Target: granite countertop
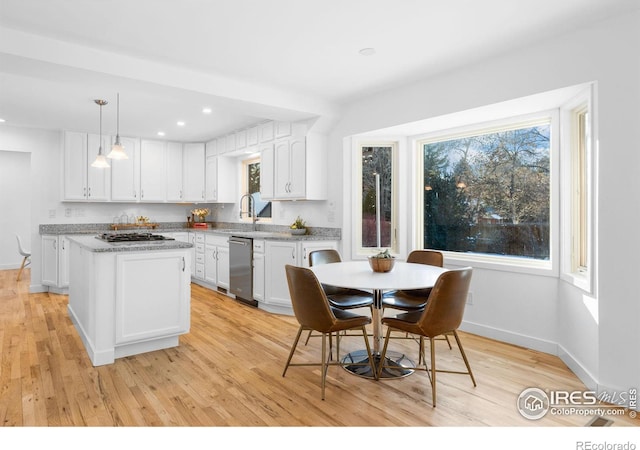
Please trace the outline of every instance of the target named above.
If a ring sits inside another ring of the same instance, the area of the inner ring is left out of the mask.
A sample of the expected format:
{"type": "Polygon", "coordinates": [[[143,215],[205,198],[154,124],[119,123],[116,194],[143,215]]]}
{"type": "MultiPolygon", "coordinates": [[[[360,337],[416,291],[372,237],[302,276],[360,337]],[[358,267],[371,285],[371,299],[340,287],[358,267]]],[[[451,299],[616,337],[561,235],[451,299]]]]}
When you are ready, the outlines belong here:
{"type": "MultiPolygon", "coordinates": [[[[39,231],[41,235],[64,235],[75,236],[90,235],[95,241],[100,242],[95,236],[103,233],[145,232],[150,232],[154,234],[185,232],[190,232],[229,236],[249,237],[254,239],[277,240],[306,241],[341,240],[341,229],[329,228],[316,228],[310,229],[309,234],[301,235],[292,235],[287,226],[262,225],[258,230],[252,230],[245,224],[223,223],[216,227],[206,228],[186,228],[183,223],[161,223],[157,228],[149,229],[145,228],[114,231],[110,228],[110,224],[42,224],[39,231]]],[[[155,247],[157,241],[146,243],[155,247]]]]}
{"type": "Polygon", "coordinates": [[[193,244],[186,242],[174,240],[154,241],[147,241],[125,242],[111,243],[99,239],[94,235],[71,235],[69,239],[83,248],[92,252],[100,253],[109,252],[133,252],[163,250],[182,249],[192,248],[193,244]]]}

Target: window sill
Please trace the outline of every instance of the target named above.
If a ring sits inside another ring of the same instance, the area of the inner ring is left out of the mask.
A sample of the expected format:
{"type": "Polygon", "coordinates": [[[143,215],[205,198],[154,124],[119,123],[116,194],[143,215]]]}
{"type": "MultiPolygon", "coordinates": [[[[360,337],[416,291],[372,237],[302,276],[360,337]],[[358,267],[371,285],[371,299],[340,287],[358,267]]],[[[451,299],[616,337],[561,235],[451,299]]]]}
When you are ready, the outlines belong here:
{"type": "Polygon", "coordinates": [[[490,270],[494,270],[507,272],[528,274],[542,276],[557,277],[558,273],[554,269],[551,261],[545,260],[533,260],[522,258],[512,258],[488,255],[472,254],[465,254],[454,252],[449,252],[443,251],[444,256],[445,266],[453,265],[456,266],[468,266],[490,270]]]}
{"type": "Polygon", "coordinates": [[[560,278],[567,283],[572,285],[577,288],[589,295],[593,295],[591,280],[588,272],[571,273],[563,272],[560,278]]]}

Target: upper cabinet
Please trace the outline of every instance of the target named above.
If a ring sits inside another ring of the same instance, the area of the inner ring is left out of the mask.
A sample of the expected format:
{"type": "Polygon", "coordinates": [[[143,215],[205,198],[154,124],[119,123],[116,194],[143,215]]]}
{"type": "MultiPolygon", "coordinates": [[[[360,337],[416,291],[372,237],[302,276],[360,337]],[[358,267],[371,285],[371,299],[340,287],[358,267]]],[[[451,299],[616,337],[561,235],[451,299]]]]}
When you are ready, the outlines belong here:
{"type": "Polygon", "coordinates": [[[265,122],[258,125],[258,137],[259,143],[264,143],[273,141],[275,134],[274,128],[274,124],[273,120],[268,122],[265,122]]]}
{"type": "Polygon", "coordinates": [[[205,200],[205,144],[201,143],[184,144],[183,151],[183,200],[190,202],[200,202],[205,200]]]}
{"type": "MultiPolygon", "coordinates": [[[[91,201],[105,201],[109,199],[110,169],[102,169],[90,167],[97,156],[100,144],[100,137],[96,135],[72,132],[65,132],[64,139],[64,177],[63,200],[68,201],[86,200],[91,201]]],[[[110,140],[109,136],[102,136],[102,142],[103,154],[109,151],[110,140]]]]}
{"type": "Polygon", "coordinates": [[[140,148],[140,201],[147,202],[163,202],[166,198],[167,184],[165,166],[166,168],[166,143],[162,141],[142,140],[140,148]]]}
{"type": "Polygon", "coordinates": [[[183,186],[183,146],[181,143],[171,142],[166,143],[166,183],[167,189],[166,200],[170,202],[182,202],[184,197],[183,186]]]}
{"type": "Polygon", "coordinates": [[[237,193],[237,178],[238,164],[235,158],[223,156],[210,156],[206,158],[206,178],[205,176],[206,191],[205,200],[209,202],[228,203],[233,203],[238,200],[237,193]]]}
{"type": "Polygon", "coordinates": [[[292,129],[290,136],[276,140],[274,144],[264,144],[261,148],[261,195],[263,199],[276,200],[326,200],[326,140],[324,136],[317,133],[303,133],[299,130],[292,129]]]}
{"type": "Polygon", "coordinates": [[[140,190],[140,140],[136,138],[121,137],[121,142],[129,159],[115,160],[111,160],[111,201],[124,201],[135,202],[139,200],[140,190]]]}

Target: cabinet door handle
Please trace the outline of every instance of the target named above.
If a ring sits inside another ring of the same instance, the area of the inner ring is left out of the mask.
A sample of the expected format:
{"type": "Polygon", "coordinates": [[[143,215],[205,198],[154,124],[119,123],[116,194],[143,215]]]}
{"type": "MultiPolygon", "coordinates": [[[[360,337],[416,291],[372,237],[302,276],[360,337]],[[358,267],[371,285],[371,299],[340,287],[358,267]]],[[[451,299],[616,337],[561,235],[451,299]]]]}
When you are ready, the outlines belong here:
{"type": "Polygon", "coordinates": [[[137,198],[135,189],[133,192],[133,197],[136,198],[137,198]]]}
{"type": "Polygon", "coordinates": [[[91,197],[91,187],[89,187],[88,190],[88,197],[91,197]]]}
{"type": "Polygon", "coordinates": [[[205,197],[205,192],[203,189],[202,193],[202,197],[201,197],[204,201],[205,197]]]}
{"type": "Polygon", "coordinates": [[[295,249],[292,249],[292,259],[295,259],[295,249]]]}
{"type": "Polygon", "coordinates": [[[144,198],[144,192],[145,191],[141,190],[141,198],[144,198]]]}
{"type": "Polygon", "coordinates": [[[65,250],[65,242],[66,241],[62,240],[62,250],[65,250]]]}
{"type": "Polygon", "coordinates": [[[87,195],[87,189],[85,186],[83,189],[83,197],[86,197],[87,195]]]}
{"type": "Polygon", "coordinates": [[[186,266],[186,262],[184,257],[182,257],[183,267],[182,265],[182,270],[184,273],[186,266]]]}
{"type": "Polygon", "coordinates": [[[57,241],[53,240],[55,241],[52,241],[53,244],[53,248],[56,249],[57,249],[57,241]]]}

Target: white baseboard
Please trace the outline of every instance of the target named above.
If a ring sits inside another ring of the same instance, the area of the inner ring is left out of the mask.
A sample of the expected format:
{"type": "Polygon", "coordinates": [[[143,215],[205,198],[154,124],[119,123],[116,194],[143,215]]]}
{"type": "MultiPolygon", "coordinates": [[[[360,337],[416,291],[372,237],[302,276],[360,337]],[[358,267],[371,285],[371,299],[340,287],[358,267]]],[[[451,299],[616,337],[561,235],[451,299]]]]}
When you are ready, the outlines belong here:
{"type": "Polygon", "coordinates": [[[16,264],[0,264],[0,270],[10,270],[19,269],[21,265],[22,264],[18,263],[16,264]]]}
{"type": "Polygon", "coordinates": [[[557,343],[513,332],[467,321],[463,321],[459,329],[463,331],[519,346],[535,350],[558,356],[558,347],[557,343]]]}
{"type": "Polygon", "coordinates": [[[31,286],[30,284],[29,291],[31,293],[37,293],[48,292],[49,290],[49,288],[48,287],[41,284],[32,284],[31,286]]]}
{"type": "Polygon", "coordinates": [[[568,367],[585,385],[589,389],[594,391],[598,389],[598,383],[596,379],[587,368],[582,365],[575,357],[562,346],[558,344],[558,355],[560,358],[568,367]]]}

